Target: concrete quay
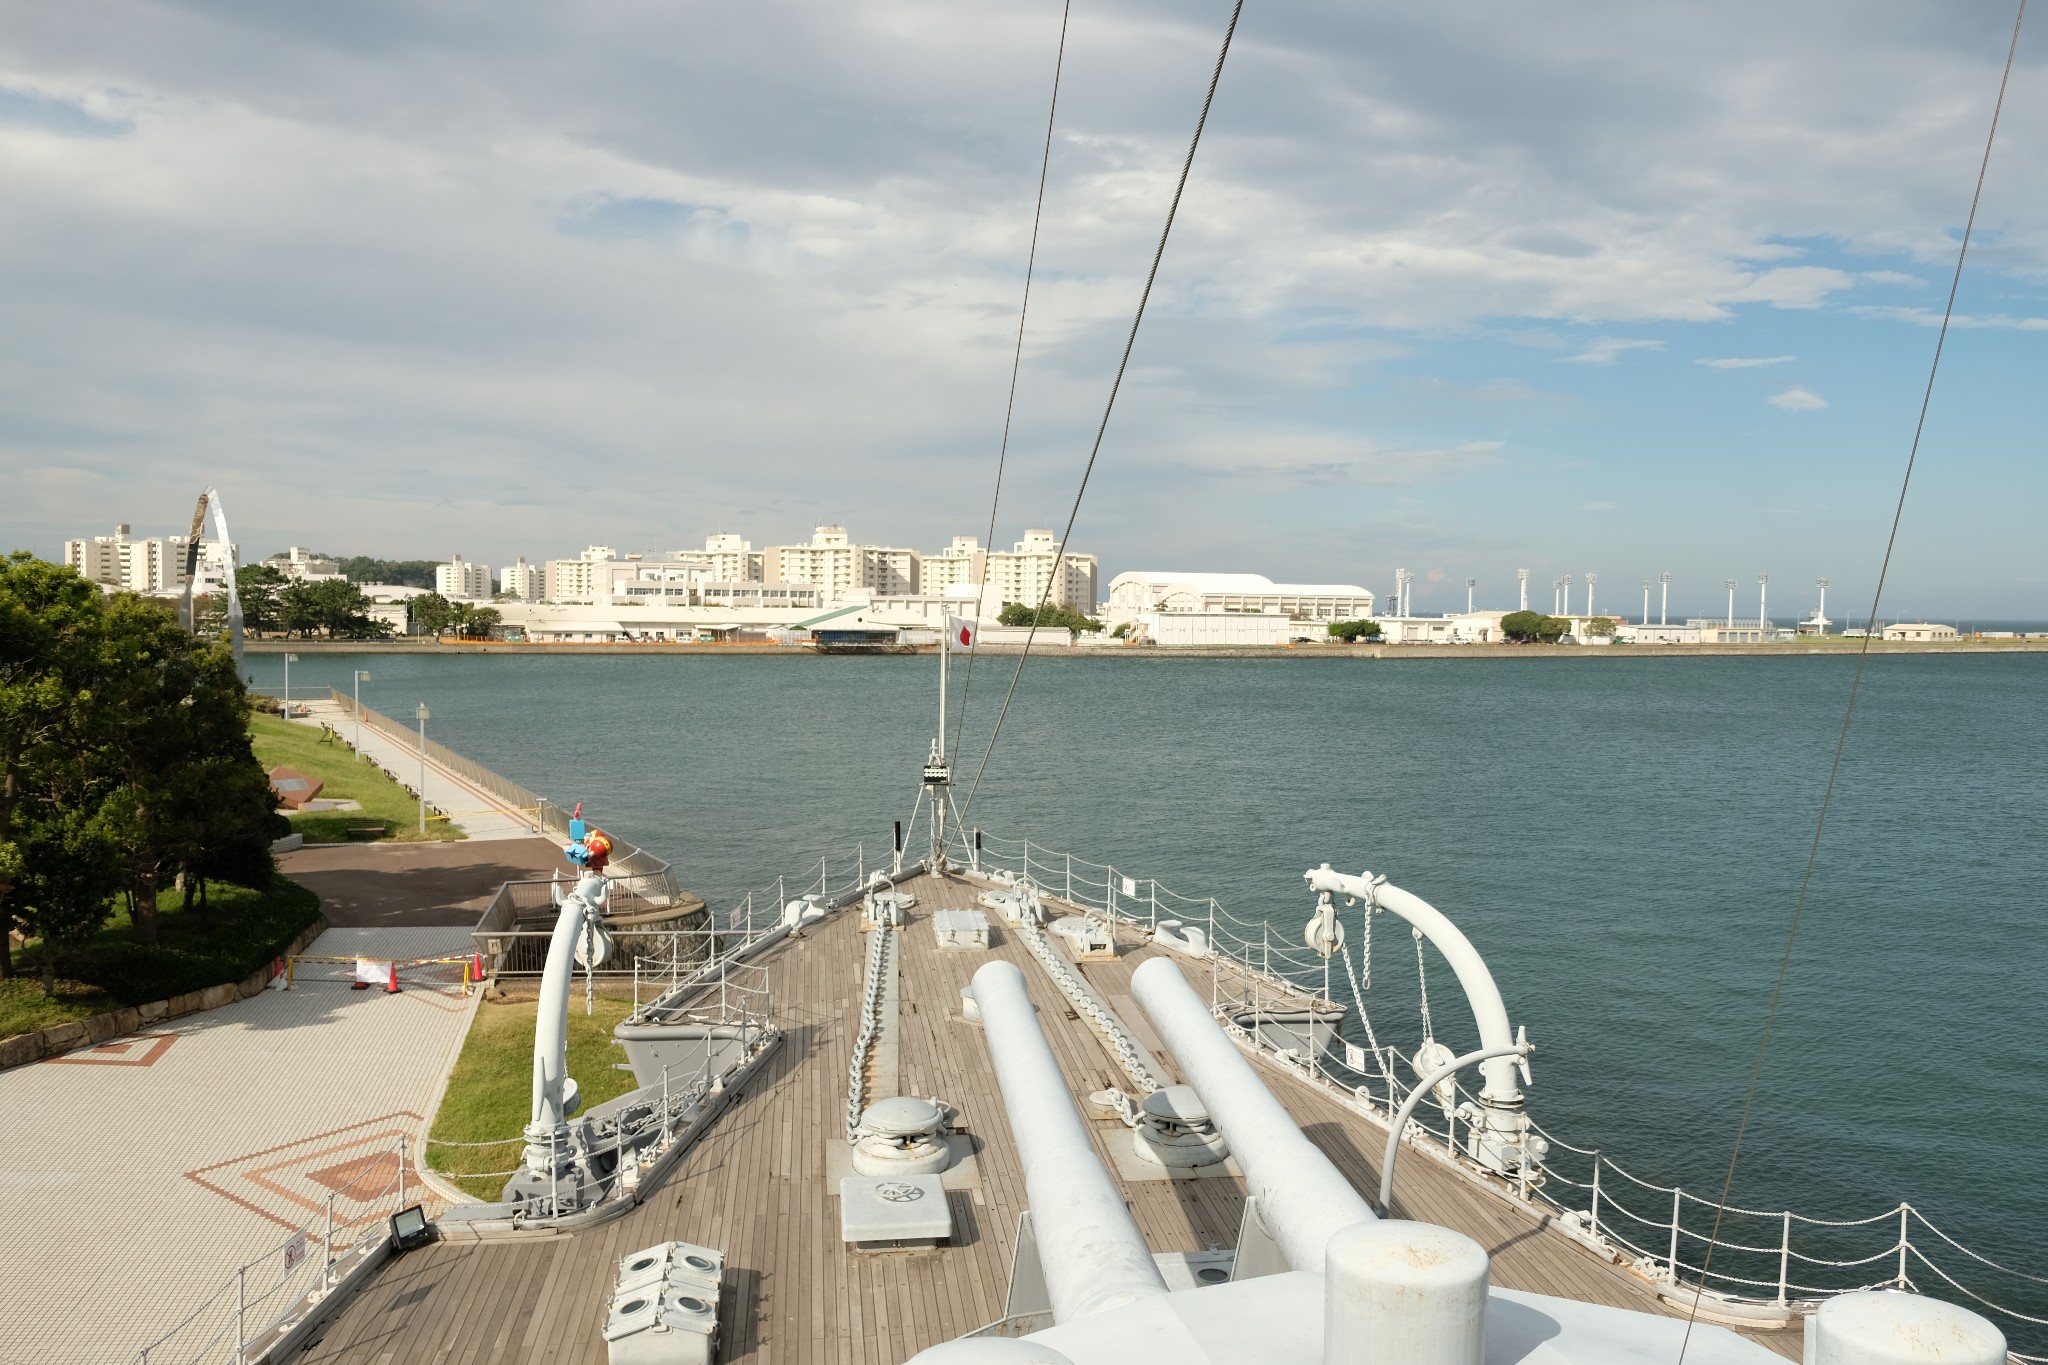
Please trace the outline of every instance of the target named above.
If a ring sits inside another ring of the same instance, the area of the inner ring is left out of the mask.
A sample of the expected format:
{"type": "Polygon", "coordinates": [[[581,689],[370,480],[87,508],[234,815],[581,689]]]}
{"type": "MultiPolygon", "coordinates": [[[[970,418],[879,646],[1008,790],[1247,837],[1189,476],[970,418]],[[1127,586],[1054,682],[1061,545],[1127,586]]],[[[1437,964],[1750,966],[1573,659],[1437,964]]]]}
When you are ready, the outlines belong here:
{"type": "MultiPolygon", "coordinates": [[[[1468,660],[1652,659],[1737,656],[1766,658],[1847,657],[1860,653],[1860,642],[1832,637],[1828,643],[1587,646],[1412,644],[1306,645],[1283,647],[1038,646],[1030,652],[1034,659],[1184,659],[1405,661],[1450,659],[1468,660]]],[[[704,655],[813,660],[840,656],[808,647],[734,644],[640,643],[539,643],[487,641],[439,642],[422,639],[376,641],[248,641],[246,651],[253,654],[299,653],[372,654],[622,656],[704,655]]],[[[1870,655],[2048,654],[2048,639],[1962,639],[1948,642],[1870,642],[1870,655]]],[[[981,654],[1014,657],[1024,652],[1019,645],[980,645],[981,654]]],[[[936,646],[894,646],[877,652],[905,655],[937,653],[936,646]]]]}

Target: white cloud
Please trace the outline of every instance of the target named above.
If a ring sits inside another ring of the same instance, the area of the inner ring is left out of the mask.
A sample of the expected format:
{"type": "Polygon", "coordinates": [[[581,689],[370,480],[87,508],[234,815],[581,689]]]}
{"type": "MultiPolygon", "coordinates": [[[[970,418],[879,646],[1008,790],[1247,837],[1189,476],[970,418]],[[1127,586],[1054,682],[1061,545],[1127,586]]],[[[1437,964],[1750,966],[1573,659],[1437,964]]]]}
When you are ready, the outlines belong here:
{"type": "Polygon", "coordinates": [[[1772,405],[1786,411],[1815,411],[1827,408],[1829,404],[1825,399],[1804,387],[1794,386],[1771,396],[1767,401],[1772,405]]]}
{"type": "Polygon", "coordinates": [[[1782,355],[1773,357],[1739,357],[1704,359],[1697,360],[1695,364],[1718,369],[1741,369],[1771,366],[1795,361],[1797,357],[1790,355],[1782,355]]]}
{"type": "MultiPolygon", "coordinates": [[[[2048,317],[2014,317],[2002,314],[1992,315],[1956,314],[1948,320],[1950,327],[1960,329],[2000,329],[2030,331],[2048,330],[2048,317]]],[[[1908,322],[1924,326],[1939,327],[1943,320],[1942,311],[1917,307],[1893,306],[1858,306],[1849,311],[1860,316],[1908,322]]]]}
{"type": "Polygon", "coordinates": [[[1603,337],[1593,342],[1580,353],[1563,358],[1561,363],[1575,363],[1604,366],[1614,365],[1621,354],[1631,351],[1660,351],[1666,348],[1662,340],[1603,337]]]}
{"type": "Polygon", "coordinates": [[[1927,281],[1919,277],[1901,272],[1887,270],[1860,272],[1858,279],[1867,283],[1912,287],[1925,287],[1927,281]]]}

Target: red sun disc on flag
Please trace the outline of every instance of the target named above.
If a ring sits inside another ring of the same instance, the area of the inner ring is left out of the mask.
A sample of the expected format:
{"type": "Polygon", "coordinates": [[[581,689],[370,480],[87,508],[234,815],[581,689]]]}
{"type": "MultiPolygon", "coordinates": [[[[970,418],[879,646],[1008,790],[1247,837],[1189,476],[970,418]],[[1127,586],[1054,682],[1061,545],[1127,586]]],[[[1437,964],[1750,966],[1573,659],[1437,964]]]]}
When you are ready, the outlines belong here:
{"type": "Polygon", "coordinates": [[[971,647],[972,641],[970,628],[964,626],[959,629],[958,636],[959,642],[962,647],[971,647]]]}

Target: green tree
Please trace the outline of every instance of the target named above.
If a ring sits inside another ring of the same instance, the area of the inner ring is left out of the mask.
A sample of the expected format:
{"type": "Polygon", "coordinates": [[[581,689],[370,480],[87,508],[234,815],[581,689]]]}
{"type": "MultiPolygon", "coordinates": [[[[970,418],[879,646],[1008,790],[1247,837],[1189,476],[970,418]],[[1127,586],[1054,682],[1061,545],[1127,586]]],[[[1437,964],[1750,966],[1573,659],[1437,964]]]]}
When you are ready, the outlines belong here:
{"type": "Polygon", "coordinates": [[[29,856],[17,837],[17,817],[33,813],[38,767],[45,767],[79,731],[89,728],[81,720],[94,707],[93,676],[103,617],[103,594],[72,571],[18,552],[0,561],[0,979],[13,974],[12,956],[3,948],[16,923],[16,889],[29,867],[29,856]]]}
{"type": "Polygon", "coordinates": [[[1343,639],[1348,643],[1356,642],[1359,638],[1376,639],[1382,635],[1382,627],[1378,621],[1370,620],[1356,620],[1329,623],[1328,632],[1331,636],[1343,639]]]}
{"type": "Polygon", "coordinates": [[[1566,619],[1530,611],[1516,611],[1503,617],[1501,623],[1502,632],[1507,639],[1524,643],[1531,642],[1554,643],[1569,631],[1570,623],[1566,619]]]}
{"type": "Polygon", "coordinates": [[[236,570],[236,584],[243,608],[245,629],[251,636],[283,630],[281,593],[287,582],[286,576],[272,565],[256,564],[236,570]]]}
{"type": "Polygon", "coordinates": [[[357,583],[381,583],[432,589],[436,582],[437,561],[425,560],[395,561],[361,556],[352,556],[340,560],[342,572],[349,581],[357,583]]]}
{"type": "Polygon", "coordinates": [[[1104,628],[1101,621],[1053,604],[1036,609],[1024,603],[1010,603],[1003,608],[998,618],[1000,624],[1010,627],[1027,627],[1035,624],[1041,628],[1066,628],[1077,633],[1100,633],[1104,628]]]}
{"type": "MultiPolygon", "coordinates": [[[[19,904],[18,916],[27,932],[40,940],[40,966],[45,996],[53,995],[60,950],[83,943],[104,926],[111,915],[113,895],[119,884],[118,867],[105,829],[91,813],[70,805],[46,804],[21,824],[19,839],[23,865],[14,894],[19,904]]],[[[82,792],[84,784],[73,780],[65,785],[82,792]]]]}
{"type": "Polygon", "coordinates": [[[418,594],[407,602],[412,633],[438,636],[455,622],[454,605],[436,591],[418,594]]]}
{"type": "Polygon", "coordinates": [[[450,604],[452,626],[459,638],[470,639],[488,638],[493,630],[502,623],[502,615],[497,609],[464,602],[450,604]]]}
{"type": "Polygon", "coordinates": [[[1614,617],[1598,616],[1590,619],[1585,628],[1586,636],[1598,638],[1612,638],[1617,632],[1617,623],[1614,617]]]}

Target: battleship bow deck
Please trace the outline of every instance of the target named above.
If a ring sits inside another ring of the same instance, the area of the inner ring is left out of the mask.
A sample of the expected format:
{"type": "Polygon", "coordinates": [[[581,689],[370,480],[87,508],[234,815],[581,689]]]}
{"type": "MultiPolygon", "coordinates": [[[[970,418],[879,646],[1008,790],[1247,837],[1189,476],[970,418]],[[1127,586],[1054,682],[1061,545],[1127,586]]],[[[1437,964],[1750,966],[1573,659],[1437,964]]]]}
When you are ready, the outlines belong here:
{"type": "MultiPolygon", "coordinates": [[[[585,1232],[494,1243],[441,1243],[399,1257],[331,1319],[296,1360],[347,1365],[408,1361],[596,1365],[607,1357],[599,1329],[618,1258],[637,1248],[676,1238],[724,1250],[728,1268],[720,1307],[721,1359],[789,1365],[889,1365],[1004,1316],[1012,1240],[1026,1203],[1024,1181],[980,1029],[960,1018],[960,989],[990,956],[1018,963],[1077,1105],[1088,1092],[1123,1082],[1109,1056],[1016,937],[996,923],[989,951],[938,951],[928,919],[935,910],[973,906],[980,885],[925,876],[904,885],[917,899],[901,939],[900,1090],[952,1102],[977,1152],[968,1188],[948,1189],[955,1237],[943,1248],[878,1255],[856,1253],[840,1242],[830,1145],[842,1137],[845,1079],[858,1026],[863,962],[859,913],[843,911],[761,955],[773,975],[786,1042],[660,1189],[627,1217],[585,1232]]],[[[1671,1312],[1639,1277],[1599,1260],[1530,1211],[1435,1160],[1404,1161],[1396,1212],[1463,1230],[1488,1248],[1497,1285],[1651,1312],[1671,1312]]],[[[1124,1128],[1085,1109],[1097,1148],[1155,1253],[1232,1247],[1244,1204],[1237,1178],[1126,1180],[1108,1144],[1126,1141],[1124,1128]]],[[[1384,1128],[1262,1059],[1260,1071],[1305,1132],[1361,1190],[1376,1190],[1384,1128]]],[[[1080,964],[1087,980],[1144,1042],[1150,1027],[1128,999],[1130,971],[1158,948],[1130,945],[1116,961],[1080,964]]],[[[1788,1357],[1799,1353],[1796,1332],[1755,1337],[1788,1357]]]]}

